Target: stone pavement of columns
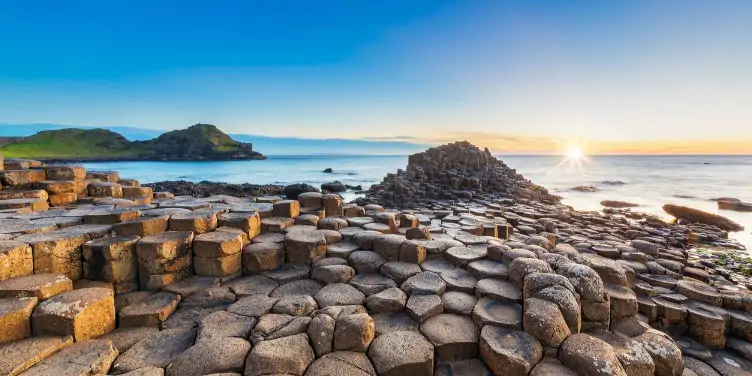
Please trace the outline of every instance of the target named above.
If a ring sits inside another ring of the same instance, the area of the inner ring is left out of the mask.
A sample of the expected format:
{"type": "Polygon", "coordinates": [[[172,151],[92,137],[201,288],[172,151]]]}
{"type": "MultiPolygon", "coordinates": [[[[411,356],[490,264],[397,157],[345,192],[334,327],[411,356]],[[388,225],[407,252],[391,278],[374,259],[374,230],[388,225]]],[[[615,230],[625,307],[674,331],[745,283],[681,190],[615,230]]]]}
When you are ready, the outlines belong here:
{"type": "Polygon", "coordinates": [[[501,197],[492,192],[475,192],[470,199],[426,199],[422,208],[397,210],[374,204],[343,204],[338,195],[307,192],[290,201],[280,197],[178,196],[141,187],[135,179],[121,179],[116,172],[88,172],[78,166],[43,166],[34,161],[5,161],[0,196],[0,375],[337,375],[511,375],[748,375],[752,368],[752,299],[743,276],[723,272],[683,247],[687,241],[718,242],[725,232],[703,225],[670,225],[651,218],[635,222],[619,216],[577,212],[554,201],[501,197]]]}

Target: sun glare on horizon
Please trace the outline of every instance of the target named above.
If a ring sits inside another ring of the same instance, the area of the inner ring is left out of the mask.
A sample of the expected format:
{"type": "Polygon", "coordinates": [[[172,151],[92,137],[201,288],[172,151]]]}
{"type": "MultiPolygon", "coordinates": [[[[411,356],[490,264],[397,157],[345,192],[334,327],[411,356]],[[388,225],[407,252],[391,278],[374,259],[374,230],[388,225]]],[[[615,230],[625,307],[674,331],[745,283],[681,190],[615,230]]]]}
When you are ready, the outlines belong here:
{"type": "Polygon", "coordinates": [[[584,158],[584,154],[582,148],[579,146],[572,146],[567,148],[565,155],[567,159],[572,160],[578,161],[584,158]]]}
{"type": "Polygon", "coordinates": [[[582,146],[576,145],[566,147],[563,151],[562,155],[563,157],[557,168],[561,168],[561,167],[566,165],[570,170],[574,170],[583,171],[583,162],[588,162],[588,158],[586,156],[584,150],[582,146]]]}

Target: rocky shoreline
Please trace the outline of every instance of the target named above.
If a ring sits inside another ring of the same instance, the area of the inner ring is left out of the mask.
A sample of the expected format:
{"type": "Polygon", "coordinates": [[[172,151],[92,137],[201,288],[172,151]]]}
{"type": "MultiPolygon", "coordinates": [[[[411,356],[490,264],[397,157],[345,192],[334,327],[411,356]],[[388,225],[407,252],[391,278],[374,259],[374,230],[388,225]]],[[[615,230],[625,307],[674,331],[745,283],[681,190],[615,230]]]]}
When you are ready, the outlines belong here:
{"type": "Polygon", "coordinates": [[[0,174],[4,186],[0,193],[0,375],[92,374],[165,375],[282,375],[335,376],[413,375],[578,376],[749,375],[752,369],[752,283],[749,258],[730,248],[739,248],[722,228],[696,221],[717,220],[686,209],[669,208],[684,218],[670,224],[652,216],[627,218],[628,209],[612,209],[615,214],[576,211],[495,158],[466,142],[457,142],[411,156],[407,168],[388,175],[353,203],[344,203],[339,195],[302,184],[288,187],[166,181],[149,187],[111,172],[91,172],[79,167],[10,162],[0,174]]]}
{"type": "Polygon", "coordinates": [[[260,185],[244,183],[242,184],[236,184],[206,181],[202,181],[197,183],[183,180],[177,181],[162,181],[142,185],[150,188],[154,191],[167,191],[179,196],[184,195],[189,195],[195,197],[208,197],[214,195],[224,195],[237,197],[282,195],[285,187],[280,185],[260,185]]]}

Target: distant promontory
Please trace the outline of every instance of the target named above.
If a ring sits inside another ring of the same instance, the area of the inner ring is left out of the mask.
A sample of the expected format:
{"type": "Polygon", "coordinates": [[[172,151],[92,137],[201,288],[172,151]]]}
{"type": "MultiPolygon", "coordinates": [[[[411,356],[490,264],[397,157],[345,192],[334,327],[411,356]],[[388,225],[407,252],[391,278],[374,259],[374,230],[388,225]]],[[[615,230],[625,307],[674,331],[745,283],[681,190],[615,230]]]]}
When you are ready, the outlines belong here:
{"type": "Polygon", "coordinates": [[[150,140],[142,141],[130,141],[120,134],[106,129],[85,129],[71,128],[38,132],[32,136],[0,139],[0,153],[7,158],[28,158],[52,161],[200,161],[266,159],[263,155],[253,150],[252,144],[236,141],[213,125],[207,124],[196,124],[185,129],[170,131],[150,140]]]}

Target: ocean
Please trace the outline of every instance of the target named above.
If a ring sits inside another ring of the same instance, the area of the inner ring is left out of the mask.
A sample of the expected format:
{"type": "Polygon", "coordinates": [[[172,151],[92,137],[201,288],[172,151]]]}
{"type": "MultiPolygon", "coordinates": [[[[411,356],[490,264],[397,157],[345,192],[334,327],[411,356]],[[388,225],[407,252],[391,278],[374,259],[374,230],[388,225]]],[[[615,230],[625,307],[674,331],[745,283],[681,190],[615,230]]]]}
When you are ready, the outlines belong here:
{"type": "MultiPolygon", "coordinates": [[[[723,215],[745,226],[746,230],[730,234],[752,251],[752,213],[718,210],[713,198],[730,197],[752,202],[752,156],[589,156],[577,162],[558,156],[501,156],[497,157],[532,181],[563,197],[564,203],[580,210],[599,210],[601,200],[617,200],[631,202],[641,206],[632,210],[654,214],[669,219],[660,207],[667,203],[683,205],[723,215]],[[598,192],[578,192],[570,189],[580,185],[591,185],[599,188],[598,192]]],[[[190,162],[127,162],[85,163],[86,168],[92,170],[117,170],[122,177],[135,178],[144,183],[167,180],[216,181],[232,183],[277,184],[307,183],[316,186],[336,179],[348,185],[361,185],[365,188],[381,181],[384,175],[406,166],[408,156],[270,156],[267,160],[257,161],[190,162]],[[321,172],[326,168],[333,168],[334,174],[321,172]]],[[[357,197],[353,192],[344,193],[346,201],[357,197]]]]}

